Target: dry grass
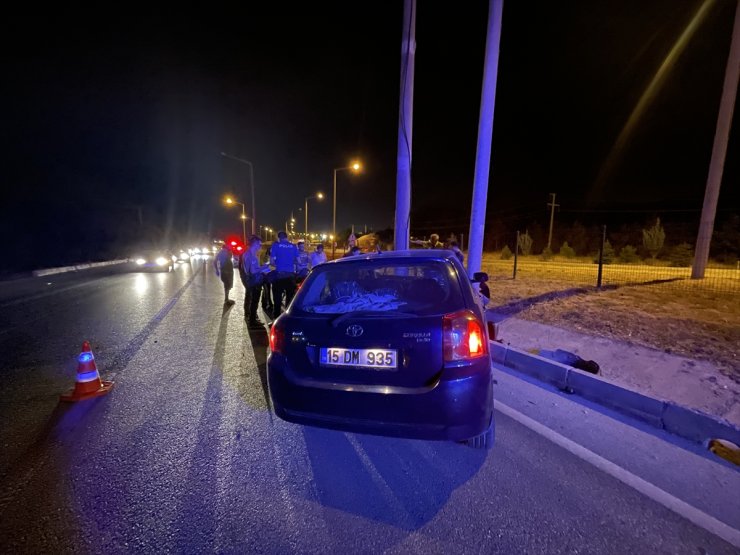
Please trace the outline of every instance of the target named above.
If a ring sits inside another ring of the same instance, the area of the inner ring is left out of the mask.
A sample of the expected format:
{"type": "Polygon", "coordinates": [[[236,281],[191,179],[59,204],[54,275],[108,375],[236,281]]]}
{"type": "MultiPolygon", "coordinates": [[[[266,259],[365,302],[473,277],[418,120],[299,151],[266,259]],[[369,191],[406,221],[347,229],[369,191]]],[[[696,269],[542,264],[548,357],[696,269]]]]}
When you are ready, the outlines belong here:
{"type": "Polygon", "coordinates": [[[682,282],[680,288],[672,284],[652,285],[615,286],[598,292],[594,287],[582,287],[566,281],[530,277],[526,279],[491,279],[492,305],[496,310],[519,317],[594,335],[626,341],[699,360],[706,360],[716,364],[722,372],[740,383],[740,305],[737,292],[708,292],[700,282],[682,282]]]}

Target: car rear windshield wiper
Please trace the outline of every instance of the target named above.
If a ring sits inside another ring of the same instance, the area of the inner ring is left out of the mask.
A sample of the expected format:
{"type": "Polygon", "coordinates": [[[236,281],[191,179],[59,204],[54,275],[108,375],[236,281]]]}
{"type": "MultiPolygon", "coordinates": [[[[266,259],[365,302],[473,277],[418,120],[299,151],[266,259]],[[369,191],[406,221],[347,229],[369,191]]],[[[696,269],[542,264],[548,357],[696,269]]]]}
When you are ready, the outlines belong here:
{"type": "Polygon", "coordinates": [[[353,311],[342,313],[337,316],[330,321],[331,325],[336,328],[340,324],[348,319],[355,317],[372,316],[380,316],[392,318],[417,317],[414,313],[398,311],[381,311],[363,310],[361,311],[353,311]]]}

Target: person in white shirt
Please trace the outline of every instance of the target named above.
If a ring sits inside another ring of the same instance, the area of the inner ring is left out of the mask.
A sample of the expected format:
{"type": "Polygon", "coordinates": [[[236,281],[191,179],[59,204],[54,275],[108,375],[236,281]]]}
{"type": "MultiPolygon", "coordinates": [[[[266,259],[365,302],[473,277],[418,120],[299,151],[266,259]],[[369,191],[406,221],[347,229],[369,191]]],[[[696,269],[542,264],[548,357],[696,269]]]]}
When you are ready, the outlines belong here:
{"type": "Polygon", "coordinates": [[[318,244],[315,251],[311,253],[310,258],[310,269],[320,264],[327,262],[327,258],[325,252],[324,254],[324,249],[323,244],[318,244]]]}

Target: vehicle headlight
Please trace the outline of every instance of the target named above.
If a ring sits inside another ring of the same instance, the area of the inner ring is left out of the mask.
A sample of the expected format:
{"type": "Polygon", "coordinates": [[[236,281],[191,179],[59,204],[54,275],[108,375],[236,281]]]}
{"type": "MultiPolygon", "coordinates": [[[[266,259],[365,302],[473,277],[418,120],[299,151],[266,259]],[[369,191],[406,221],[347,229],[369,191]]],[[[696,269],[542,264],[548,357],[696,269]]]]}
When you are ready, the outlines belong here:
{"type": "Polygon", "coordinates": [[[190,257],[189,256],[187,253],[183,252],[181,252],[179,256],[181,260],[186,260],[190,257]]]}
{"type": "Polygon", "coordinates": [[[163,257],[158,257],[155,262],[159,265],[162,266],[167,264],[167,259],[163,257]]]}
{"type": "Polygon", "coordinates": [[[139,258],[135,260],[135,261],[137,265],[142,265],[146,263],[146,260],[142,258],[139,258]]]}
{"type": "Polygon", "coordinates": [[[199,254],[201,253],[201,249],[200,248],[197,248],[193,249],[193,251],[195,254],[199,254]]]}

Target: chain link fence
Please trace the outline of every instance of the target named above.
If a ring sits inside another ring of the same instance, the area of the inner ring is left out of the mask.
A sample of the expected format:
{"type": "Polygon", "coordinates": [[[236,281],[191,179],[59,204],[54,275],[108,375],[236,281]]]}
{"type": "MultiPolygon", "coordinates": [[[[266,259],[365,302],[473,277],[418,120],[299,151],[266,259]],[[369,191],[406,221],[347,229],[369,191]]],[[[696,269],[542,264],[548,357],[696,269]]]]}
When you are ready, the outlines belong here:
{"type": "Polygon", "coordinates": [[[699,287],[705,290],[720,292],[740,293],[740,261],[730,264],[722,264],[710,261],[703,279],[691,279],[692,256],[690,252],[668,259],[653,257],[642,258],[633,250],[616,254],[603,234],[599,252],[589,257],[577,256],[571,251],[554,254],[547,250],[540,254],[522,254],[522,243],[520,235],[514,244],[518,246],[513,253],[507,246],[501,251],[484,253],[482,268],[492,279],[545,280],[576,284],[582,286],[606,287],[616,285],[659,284],[675,287],[699,287]]]}

